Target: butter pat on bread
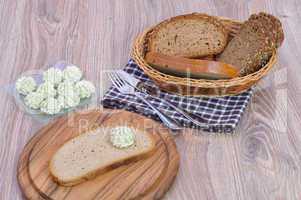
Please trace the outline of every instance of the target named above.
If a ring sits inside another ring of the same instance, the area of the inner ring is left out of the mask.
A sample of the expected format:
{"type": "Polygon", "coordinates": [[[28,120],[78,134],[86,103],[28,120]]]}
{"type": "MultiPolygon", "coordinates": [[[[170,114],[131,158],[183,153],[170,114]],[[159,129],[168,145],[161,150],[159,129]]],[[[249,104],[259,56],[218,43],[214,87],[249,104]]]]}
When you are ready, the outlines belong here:
{"type": "Polygon", "coordinates": [[[142,158],[150,154],[155,148],[155,142],[153,136],[143,131],[131,128],[135,136],[135,143],[126,148],[117,148],[111,144],[110,137],[111,129],[117,127],[107,127],[105,128],[100,128],[80,135],[68,141],[61,147],[57,151],[53,156],[50,162],[50,172],[56,182],[65,186],[70,186],[78,184],[88,179],[90,179],[98,175],[110,170],[114,167],[118,166],[125,162],[142,158]]]}

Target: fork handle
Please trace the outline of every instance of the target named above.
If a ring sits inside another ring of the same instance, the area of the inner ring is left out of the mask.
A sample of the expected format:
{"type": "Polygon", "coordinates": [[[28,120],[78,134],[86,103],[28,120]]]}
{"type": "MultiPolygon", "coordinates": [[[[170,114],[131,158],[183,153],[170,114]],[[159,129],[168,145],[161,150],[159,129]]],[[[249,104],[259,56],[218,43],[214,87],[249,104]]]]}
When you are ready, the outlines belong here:
{"type": "Polygon", "coordinates": [[[171,107],[176,111],[181,114],[193,123],[199,127],[204,128],[208,128],[209,126],[208,124],[204,123],[202,123],[192,118],[189,114],[182,110],[177,107],[171,103],[167,100],[163,98],[156,97],[151,95],[153,97],[159,100],[163,100],[165,103],[171,107]]]}
{"type": "Polygon", "coordinates": [[[181,130],[182,128],[177,125],[174,120],[173,120],[162,113],[148,101],[141,95],[137,92],[134,94],[139,98],[146,104],[151,108],[153,109],[153,110],[158,116],[166,126],[172,130],[181,130]]]}

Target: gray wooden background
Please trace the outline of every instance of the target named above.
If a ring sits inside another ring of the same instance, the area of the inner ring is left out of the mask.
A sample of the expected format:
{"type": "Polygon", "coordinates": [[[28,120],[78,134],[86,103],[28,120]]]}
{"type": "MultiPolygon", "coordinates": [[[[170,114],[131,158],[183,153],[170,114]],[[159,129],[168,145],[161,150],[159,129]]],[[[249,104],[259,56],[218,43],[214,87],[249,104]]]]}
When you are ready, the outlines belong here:
{"type": "Polygon", "coordinates": [[[19,154],[26,143],[41,125],[20,111],[11,97],[4,90],[5,86],[9,85],[24,71],[43,68],[46,64],[62,59],[77,64],[84,70],[87,77],[101,87],[100,95],[111,85],[107,78],[100,73],[106,70],[120,68],[126,64],[134,37],[145,28],[171,16],[193,12],[201,12],[244,20],[253,12],[266,11],[279,17],[283,24],[286,38],[279,52],[279,60],[272,72],[256,88],[252,101],[234,136],[210,136],[188,130],[175,139],[181,156],[181,165],[177,179],[165,198],[174,200],[193,199],[252,200],[256,199],[291,200],[301,199],[301,110],[301,92],[300,88],[301,80],[301,5],[299,0],[150,0],[0,0],[0,83],[1,87],[0,96],[0,200],[23,200],[16,178],[16,168],[19,154]]]}

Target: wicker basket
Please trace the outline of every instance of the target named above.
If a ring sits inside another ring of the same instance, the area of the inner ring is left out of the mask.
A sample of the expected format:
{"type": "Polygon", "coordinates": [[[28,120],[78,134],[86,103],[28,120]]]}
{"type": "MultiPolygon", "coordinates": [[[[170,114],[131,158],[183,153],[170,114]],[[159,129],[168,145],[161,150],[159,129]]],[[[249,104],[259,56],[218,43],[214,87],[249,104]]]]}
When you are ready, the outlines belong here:
{"type": "MultiPolygon", "coordinates": [[[[222,96],[235,95],[243,92],[248,89],[255,84],[264,76],[265,76],[275,63],[276,61],[276,50],[272,55],[268,63],[263,67],[259,70],[253,73],[246,76],[231,79],[223,80],[211,80],[201,79],[183,78],[165,74],[157,70],[152,67],[146,62],[144,58],[146,51],[145,45],[148,32],[152,30],[153,27],[140,34],[136,39],[132,51],[132,57],[135,61],[140,67],[156,84],[159,88],[165,91],[182,95],[197,96],[222,96]]],[[[217,17],[224,25],[228,29],[230,33],[230,40],[237,33],[242,23],[237,21],[219,17],[217,17]]]]}

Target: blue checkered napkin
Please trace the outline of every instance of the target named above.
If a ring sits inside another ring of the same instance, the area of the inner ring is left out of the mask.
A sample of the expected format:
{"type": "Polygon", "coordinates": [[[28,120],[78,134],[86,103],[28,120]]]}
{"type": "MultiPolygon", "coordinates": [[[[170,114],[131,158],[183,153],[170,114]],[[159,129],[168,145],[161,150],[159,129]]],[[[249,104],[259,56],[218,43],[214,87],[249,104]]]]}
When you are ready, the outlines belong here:
{"type": "MultiPolygon", "coordinates": [[[[193,114],[192,117],[197,120],[209,124],[209,128],[201,128],[203,131],[212,132],[232,133],[239,121],[249,101],[252,94],[252,90],[249,90],[237,96],[230,96],[218,98],[194,97],[186,97],[172,94],[160,91],[157,87],[144,73],[132,59],[123,70],[145,83],[147,86],[158,90],[160,99],[165,99],[179,108],[193,114]]],[[[138,113],[151,118],[155,120],[160,121],[159,117],[144,103],[133,95],[124,95],[118,92],[116,88],[112,86],[103,98],[102,103],[105,108],[120,109],[124,109],[129,111],[138,113]]],[[[197,128],[188,120],[185,117],[178,113],[161,100],[156,99],[146,94],[147,99],[154,105],[169,116],[171,117],[184,127],[197,128]]]]}

